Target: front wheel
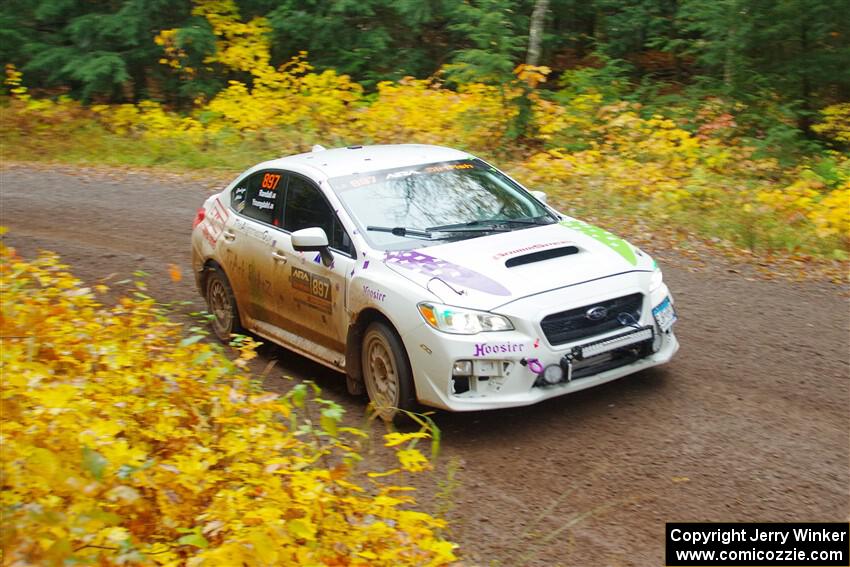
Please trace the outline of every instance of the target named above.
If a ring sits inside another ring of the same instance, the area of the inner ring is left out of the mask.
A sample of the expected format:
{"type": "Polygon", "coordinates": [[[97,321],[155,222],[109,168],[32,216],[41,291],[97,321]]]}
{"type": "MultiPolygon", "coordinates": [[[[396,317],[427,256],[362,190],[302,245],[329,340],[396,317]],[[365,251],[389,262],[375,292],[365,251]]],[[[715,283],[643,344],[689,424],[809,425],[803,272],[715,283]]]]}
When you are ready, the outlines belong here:
{"type": "Polygon", "coordinates": [[[373,322],[368,327],[364,335],[361,354],[363,377],[368,395],[378,416],[387,421],[393,421],[399,414],[399,410],[414,410],[416,403],[415,391],[410,366],[402,342],[396,333],[384,322],[373,322]]]}
{"type": "Polygon", "coordinates": [[[206,279],[206,296],[208,309],[212,317],[211,323],[214,332],[218,339],[225,343],[230,343],[231,335],[242,331],[240,323],[237,304],[227,277],[218,269],[211,267],[206,279]]]}

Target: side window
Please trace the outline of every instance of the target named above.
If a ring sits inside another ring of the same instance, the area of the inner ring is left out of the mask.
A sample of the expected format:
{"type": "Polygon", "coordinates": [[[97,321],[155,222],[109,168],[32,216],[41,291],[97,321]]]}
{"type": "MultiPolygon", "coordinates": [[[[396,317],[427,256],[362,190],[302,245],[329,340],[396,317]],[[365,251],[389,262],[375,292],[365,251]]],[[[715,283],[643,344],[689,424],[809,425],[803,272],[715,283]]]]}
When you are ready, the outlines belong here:
{"type": "Polygon", "coordinates": [[[310,227],[321,227],[325,231],[331,247],[352,255],[353,251],[350,239],[327,202],[320,193],[319,189],[304,179],[293,175],[288,184],[284,209],[284,219],[283,228],[291,232],[310,227]]]}
{"type": "Polygon", "coordinates": [[[246,216],[261,222],[272,224],[274,217],[274,209],[278,191],[282,187],[281,183],[282,177],[280,173],[266,171],[262,171],[249,176],[236,185],[231,192],[231,206],[238,212],[246,216]]]}

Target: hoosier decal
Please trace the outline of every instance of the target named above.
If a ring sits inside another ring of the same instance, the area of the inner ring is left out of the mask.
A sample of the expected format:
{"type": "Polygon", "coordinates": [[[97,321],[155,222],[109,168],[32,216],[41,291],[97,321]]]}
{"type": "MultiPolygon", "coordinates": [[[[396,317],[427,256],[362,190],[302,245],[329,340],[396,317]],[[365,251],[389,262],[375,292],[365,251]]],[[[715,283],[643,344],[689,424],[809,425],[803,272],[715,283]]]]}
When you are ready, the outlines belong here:
{"type": "Polygon", "coordinates": [[[493,354],[514,353],[523,352],[524,348],[527,345],[520,343],[508,342],[491,344],[484,342],[486,343],[478,343],[474,345],[473,357],[481,357],[493,354]]]}

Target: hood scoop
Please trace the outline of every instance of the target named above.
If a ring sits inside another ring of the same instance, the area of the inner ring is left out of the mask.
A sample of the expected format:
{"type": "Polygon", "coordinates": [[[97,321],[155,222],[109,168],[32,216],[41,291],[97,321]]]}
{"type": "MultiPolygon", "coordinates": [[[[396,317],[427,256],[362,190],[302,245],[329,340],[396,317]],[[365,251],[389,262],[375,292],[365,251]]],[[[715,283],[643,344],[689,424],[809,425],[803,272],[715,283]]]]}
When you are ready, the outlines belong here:
{"type": "Polygon", "coordinates": [[[566,256],[577,254],[579,250],[575,245],[568,246],[550,249],[531,253],[511,258],[505,261],[505,266],[509,268],[556,258],[566,256]]]}

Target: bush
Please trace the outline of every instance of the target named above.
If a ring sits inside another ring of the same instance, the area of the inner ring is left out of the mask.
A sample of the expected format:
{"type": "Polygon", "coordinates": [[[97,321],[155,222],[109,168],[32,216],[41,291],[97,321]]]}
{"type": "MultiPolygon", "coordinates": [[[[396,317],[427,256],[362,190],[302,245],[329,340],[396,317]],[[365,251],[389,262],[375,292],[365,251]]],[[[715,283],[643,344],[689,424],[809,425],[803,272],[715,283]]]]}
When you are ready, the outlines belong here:
{"type": "MultiPolygon", "coordinates": [[[[174,163],[207,169],[224,166],[239,169],[265,159],[309,149],[316,142],[328,145],[419,142],[454,146],[489,156],[500,155],[507,168],[533,185],[551,190],[573,213],[642,218],[642,224],[675,228],[765,253],[782,252],[842,259],[850,249],[850,212],[846,206],[850,184],[850,160],[845,152],[821,150],[807,159],[786,136],[797,132],[777,105],[768,117],[760,117],[762,108],[713,97],[677,108],[652,108],[622,99],[621,71],[611,64],[600,70],[571,71],[563,76],[564,88],[556,97],[537,88],[547,76],[548,68],[521,66],[515,70],[516,80],[502,89],[472,82],[451,90],[435,79],[379,82],[377,92],[367,97],[350,78],[327,71],[317,74],[301,54],[279,69],[260,68],[252,86],[234,81],[209,102],[200,101],[190,116],[179,115],[150,100],[134,105],[96,106],[89,110],[69,100],[55,102],[31,99],[14,68],[7,70],[12,112],[1,113],[0,130],[10,131],[8,149],[14,155],[56,157],[70,162],[79,157],[142,164],[174,163]]],[[[825,108],[823,121],[813,128],[838,147],[845,143],[847,104],[825,108]]]]}
{"type": "Polygon", "coordinates": [[[0,545],[3,565],[94,563],[98,564],[223,565],[315,564],[354,565],[441,565],[453,561],[453,545],[437,535],[446,523],[414,509],[409,487],[385,485],[381,480],[400,469],[418,472],[431,464],[413,445],[430,434],[426,431],[387,434],[385,443],[395,449],[400,467],[386,472],[366,473],[355,468],[360,458],[357,442],[365,433],[339,425],[343,409],[330,401],[308,400],[308,388],[301,384],[284,397],[264,391],[244,372],[255,345],[250,339],[240,343],[241,356],[233,362],[199,335],[185,336],[182,329],[159,312],[154,301],[139,292],[108,308],[94,299],[105,287],[85,288],[50,253],[28,263],[0,243],[2,366],[2,526],[0,545]]]}

